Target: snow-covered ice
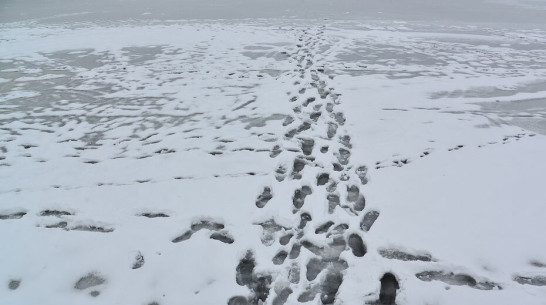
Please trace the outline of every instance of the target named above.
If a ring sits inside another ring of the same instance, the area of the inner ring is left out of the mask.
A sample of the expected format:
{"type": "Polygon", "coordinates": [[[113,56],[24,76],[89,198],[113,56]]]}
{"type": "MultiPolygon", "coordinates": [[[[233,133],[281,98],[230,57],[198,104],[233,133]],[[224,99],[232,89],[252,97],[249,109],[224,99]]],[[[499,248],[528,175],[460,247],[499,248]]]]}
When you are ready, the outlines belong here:
{"type": "MultiPolygon", "coordinates": [[[[143,19],[77,20],[96,13],[68,7],[53,18],[13,15],[0,25],[0,299],[0,304],[206,304],[391,304],[396,290],[396,304],[546,305],[546,179],[546,29],[534,15],[526,25],[442,22],[393,19],[394,13],[383,19],[302,18],[301,11],[281,11],[295,18],[239,19],[237,15],[224,19],[171,19],[168,9],[159,19],[161,8],[136,6],[143,19]]],[[[492,1],[507,12],[545,12],[539,1],[492,1]]],[[[347,0],[333,15],[357,4],[347,0]]],[[[17,12],[16,2],[6,6],[17,12]]]]}

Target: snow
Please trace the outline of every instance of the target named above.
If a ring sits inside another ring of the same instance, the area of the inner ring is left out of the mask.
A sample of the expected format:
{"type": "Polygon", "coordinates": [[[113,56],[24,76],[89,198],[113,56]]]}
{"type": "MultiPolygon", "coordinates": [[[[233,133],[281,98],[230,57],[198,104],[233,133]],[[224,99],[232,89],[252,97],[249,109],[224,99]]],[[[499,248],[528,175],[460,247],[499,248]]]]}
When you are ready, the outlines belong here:
{"type": "MultiPolygon", "coordinates": [[[[15,14],[18,5],[10,4],[11,17],[0,26],[0,240],[4,251],[0,251],[0,304],[262,304],[378,304],[382,275],[391,271],[399,282],[396,304],[546,304],[546,241],[544,176],[546,147],[546,32],[544,26],[497,24],[439,22],[411,14],[412,23],[394,18],[399,11],[385,10],[385,20],[301,18],[304,11],[289,6],[267,19],[175,20],[163,7],[135,5],[133,12],[143,19],[131,20],[120,17],[104,21],[93,7],[68,5],[56,18],[30,10],[27,17],[15,14]]],[[[539,2],[510,1],[509,5],[479,2],[476,7],[509,8],[522,15],[539,2]]],[[[345,0],[331,17],[357,4],[345,0]]],[[[214,18],[218,8],[196,12],[214,18]]],[[[415,2],[430,9],[430,2],[415,2]]]]}

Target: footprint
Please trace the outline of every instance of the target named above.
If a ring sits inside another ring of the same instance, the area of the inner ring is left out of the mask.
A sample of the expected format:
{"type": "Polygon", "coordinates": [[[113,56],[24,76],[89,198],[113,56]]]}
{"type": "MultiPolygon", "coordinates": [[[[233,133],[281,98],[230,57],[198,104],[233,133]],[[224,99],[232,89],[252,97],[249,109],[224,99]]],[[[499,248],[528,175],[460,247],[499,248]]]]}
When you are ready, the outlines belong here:
{"type": "Polygon", "coordinates": [[[343,113],[339,112],[337,112],[336,114],[335,112],[334,118],[337,123],[337,124],[341,125],[345,125],[344,124],[346,120],[343,113]]]}
{"type": "Polygon", "coordinates": [[[286,177],[286,173],[287,169],[282,165],[279,165],[275,171],[275,177],[278,182],[282,182],[286,177]]]}
{"type": "Polygon", "coordinates": [[[352,144],[349,142],[351,141],[351,137],[349,135],[345,135],[340,137],[340,143],[344,146],[350,149],[351,147],[352,149],[352,144]]]}
{"type": "Polygon", "coordinates": [[[320,152],[323,153],[327,153],[329,148],[328,146],[324,146],[320,148],[320,152]]]}
{"type": "Polygon", "coordinates": [[[93,232],[106,233],[110,233],[114,231],[114,228],[105,227],[91,224],[88,224],[84,225],[77,225],[73,227],[72,227],[68,230],[77,231],[84,231],[93,232]]]}
{"type": "Polygon", "coordinates": [[[398,281],[395,276],[391,273],[387,273],[383,275],[380,281],[381,285],[379,299],[380,304],[389,305],[397,304],[395,302],[397,291],[400,287],[398,281]]]}
{"type": "Polygon", "coordinates": [[[337,132],[338,125],[332,122],[330,122],[328,123],[327,136],[330,140],[331,139],[334,137],[337,132]]]}
{"type": "Polygon", "coordinates": [[[310,214],[308,213],[302,213],[300,217],[300,223],[298,227],[300,229],[304,229],[308,222],[312,220],[312,218],[310,214]]]}
{"type": "Polygon", "coordinates": [[[323,248],[320,247],[307,240],[305,240],[301,242],[302,246],[314,254],[318,256],[322,256],[323,252],[323,248]]]}
{"type": "Polygon", "coordinates": [[[298,302],[309,302],[315,299],[315,296],[320,292],[320,288],[317,286],[310,286],[312,287],[307,287],[305,291],[300,294],[297,299],[298,302]]]}
{"type": "Polygon", "coordinates": [[[144,265],[145,261],[144,257],[140,251],[139,251],[136,256],[133,264],[132,269],[138,269],[142,267],[144,265]]]}
{"type": "Polygon", "coordinates": [[[438,271],[427,271],[416,274],[416,277],[422,281],[426,281],[429,282],[434,280],[443,282],[449,285],[466,286],[477,289],[484,290],[501,289],[500,285],[490,282],[478,282],[476,279],[469,275],[460,273],[458,274],[452,272],[438,271]]]}
{"type": "Polygon", "coordinates": [[[297,243],[295,243],[292,247],[289,253],[289,257],[290,259],[294,259],[298,258],[301,251],[301,244],[297,243]]]}
{"type": "Polygon", "coordinates": [[[379,217],[380,213],[377,211],[372,210],[372,211],[367,212],[363,218],[360,224],[361,229],[365,232],[367,232],[370,230],[374,223],[377,219],[379,217]]]}
{"type": "Polygon", "coordinates": [[[347,186],[347,198],[346,198],[348,202],[355,202],[357,201],[360,194],[360,191],[358,187],[354,185],[349,185],[351,186],[347,186]]]}
{"type": "Polygon", "coordinates": [[[259,208],[263,208],[273,197],[270,187],[264,187],[264,189],[260,195],[258,197],[256,201],[256,206],[259,208]]]}
{"type": "Polygon", "coordinates": [[[306,164],[307,163],[303,160],[298,158],[299,159],[295,159],[293,163],[293,168],[292,175],[297,174],[299,174],[304,168],[306,164]]]}
{"type": "Polygon", "coordinates": [[[288,298],[293,292],[293,290],[288,287],[286,287],[276,293],[278,294],[276,296],[273,300],[273,301],[272,305],[284,305],[288,299],[288,298]]]}
{"type": "Polygon", "coordinates": [[[294,122],[294,118],[291,116],[287,116],[283,122],[282,126],[283,124],[283,126],[287,126],[293,123],[294,122]]]}
{"type": "Polygon", "coordinates": [[[364,210],[366,203],[365,197],[362,195],[360,195],[356,202],[355,202],[353,207],[355,211],[360,212],[364,210]]]}
{"type": "Polygon", "coordinates": [[[332,234],[337,234],[335,235],[342,234],[350,227],[346,224],[342,224],[338,225],[332,229],[332,234]]]}
{"type": "Polygon", "coordinates": [[[291,129],[291,130],[286,133],[285,132],[285,137],[286,139],[290,139],[294,137],[294,136],[297,132],[297,129],[291,129]]]}
{"type": "Polygon", "coordinates": [[[301,148],[304,154],[304,155],[308,156],[312,153],[314,145],[314,140],[312,139],[301,139],[301,148]]]}
{"type": "Polygon", "coordinates": [[[334,171],[338,171],[338,172],[343,170],[344,169],[343,166],[338,163],[333,163],[333,167],[334,171]]]}
{"type": "Polygon", "coordinates": [[[327,173],[322,173],[318,175],[317,176],[317,186],[321,186],[327,184],[329,180],[329,174],[327,173]]]}
{"type": "Polygon", "coordinates": [[[349,150],[342,148],[340,148],[339,151],[338,156],[337,154],[338,162],[342,165],[347,165],[351,154],[349,150]]]}
{"type": "Polygon", "coordinates": [[[21,281],[20,279],[11,279],[8,284],[9,291],[10,290],[16,290],[20,287],[21,281]]]}
{"type": "Polygon", "coordinates": [[[318,111],[311,113],[309,117],[313,122],[317,122],[320,117],[323,114],[319,111],[318,111]]]}
{"type": "Polygon", "coordinates": [[[306,269],[306,277],[308,281],[312,281],[315,280],[319,273],[323,270],[324,270],[327,264],[323,261],[319,259],[315,258],[311,258],[307,264],[306,269]]]}
{"type": "Polygon", "coordinates": [[[270,246],[274,243],[275,239],[276,232],[278,232],[283,230],[285,231],[289,229],[287,228],[286,228],[276,223],[275,219],[270,219],[264,222],[256,223],[254,224],[259,225],[262,227],[262,233],[261,240],[262,244],[267,245],[265,246],[270,246]]]}
{"type": "Polygon", "coordinates": [[[329,214],[332,214],[334,211],[336,207],[340,205],[340,199],[338,195],[334,194],[329,194],[327,195],[328,205],[328,210],[329,214]]]}
{"type": "Polygon", "coordinates": [[[326,233],[329,229],[330,227],[334,225],[334,223],[333,221],[329,221],[321,225],[315,229],[315,234],[321,234],[326,233]]]}
{"type": "Polygon", "coordinates": [[[272,261],[275,265],[279,265],[283,264],[288,255],[287,251],[281,250],[273,257],[272,261]]]}
{"type": "Polygon", "coordinates": [[[368,170],[366,166],[359,166],[355,171],[356,174],[360,180],[362,185],[366,185],[368,182],[367,176],[367,172],[368,170]]]}
{"type": "Polygon", "coordinates": [[[234,243],[234,239],[229,233],[224,231],[225,232],[217,232],[213,233],[210,235],[210,239],[217,240],[224,243],[229,244],[230,244],[234,243]]]}
{"type": "Polygon", "coordinates": [[[273,158],[277,157],[282,151],[279,145],[275,145],[272,149],[270,153],[270,157],[273,158]]]}
{"type": "Polygon", "coordinates": [[[310,103],[312,103],[316,100],[315,97],[310,97],[306,99],[306,100],[302,105],[303,107],[307,107],[310,103]]]}
{"type": "Polygon", "coordinates": [[[300,268],[299,266],[295,261],[291,266],[289,270],[288,278],[291,284],[298,284],[300,280],[300,268]]]}
{"type": "Polygon", "coordinates": [[[513,278],[513,280],[520,284],[525,285],[542,286],[546,286],[546,276],[537,275],[533,276],[529,276],[515,275],[513,278]]]}
{"type": "Polygon", "coordinates": [[[197,222],[195,222],[189,227],[195,232],[196,232],[202,229],[205,229],[213,231],[218,231],[224,229],[224,224],[219,223],[208,220],[201,220],[197,222]]]}
{"type": "Polygon", "coordinates": [[[285,245],[287,245],[290,241],[293,236],[293,234],[291,233],[289,234],[287,234],[283,236],[279,239],[279,243],[284,246],[285,245]]]}
{"type": "Polygon", "coordinates": [[[248,301],[245,297],[241,296],[235,296],[231,298],[230,298],[228,302],[228,305],[247,305],[249,304],[248,301]]]}
{"type": "Polygon", "coordinates": [[[300,132],[310,129],[311,125],[311,124],[307,122],[304,122],[298,127],[297,132],[300,132]]]}
{"type": "Polygon", "coordinates": [[[418,261],[429,262],[433,261],[432,257],[431,255],[427,253],[421,254],[412,254],[396,249],[379,249],[378,252],[382,257],[389,259],[393,259],[405,261],[418,261]]]}
{"type": "Polygon", "coordinates": [[[66,221],[62,221],[60,222],[44,226],[46,227],[44,228],[58,228],[63,229],[67,227],[68,223],[66,221]]]}
{"type": "Polygon", "coordinates": [[[176,243],[187,240],[191,238],[193,234],[203,229],[206,229],[212,231],[219,231],[225,228],[224,224],[223,224],[216,222],[210,220],[202,219],[191,224],[190,229],[181,235],[177,237],[172,240],[173,243],[176,243]]]}
{"type": "Polygon", "coordinates": [[[137,214],[137,216],[140,216],[148,218],[163,218],[170,217],[170,216],[164,213],[158,212],[157,213],[151,212],[143,212],[145,213],[137,214]]]}
{"type": "Polygon", "coordinates": [[[172,240],[173,243],[176,243],[190,239],[194,232],[190,230],[187,231],[181,235],[177,237],[172,240]]]}
{"type": "Polygon", "coordinates": [[[252,284],[253,278],[254,269],[256,265],[253,255],[252,251],[248,250],[245,256],[240,261],[236,268],[236,283],[241,286],[249,286],[252,284]]]}
{"type": "Polygon", "coordinates": [[[321,287],[321,300],[324,305],[332,304],[335,302],[337,293],[343,281],[343,275],[338,271],[334,270],[330,270],[327,274],[321,287]]]}
{"type": "Polygon", "coordinates": [[[351,249],[353,254],[357,257],[362,257],[366,254],[367,250],[365,245],[362,239],[358,234],[354,233],[348,237],[348,244],[351,249]]]}
{"type": "Polygon", "coordinates": [[[75,283],[74,288],[78,290],[85,290],[85,289],[93,287],[98,286],[105,283],[106,279],[101,275],[100,274],[95,272],[92,272],[81,278],[75,283]]]}
{"type": "Polygon", "coordinates": [[[21,211],[19,212],[6,212],[0,213],[0,220],[16,219],[20,219],[21,218],[27,214],[27,212],[21,211]]]}
{"type": "Polygon", "coordinates": [[[67,211],[55,210],[43,210],[45,211],[41,211],[39,215],[44,217],[51,216],[59,217],[66,216],[75,215],[72,213],[67,211]]]}
{"type": "Polygon", "coordinates": [[[304,186],[300,189],[295,190],[293,197],[293,204],[295,208],[300,209],[304,204],[305,199],[308,195],[312,194],[312,189],[308,186],[304,186]]]}

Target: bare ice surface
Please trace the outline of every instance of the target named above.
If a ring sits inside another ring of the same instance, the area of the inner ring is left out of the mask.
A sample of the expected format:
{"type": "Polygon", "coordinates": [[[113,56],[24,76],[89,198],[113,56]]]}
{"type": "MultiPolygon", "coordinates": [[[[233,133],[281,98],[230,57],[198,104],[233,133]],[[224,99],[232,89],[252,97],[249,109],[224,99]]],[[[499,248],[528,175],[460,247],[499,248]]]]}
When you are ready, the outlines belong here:
{"type": "Polygon", "coordinates": [[[0,6],[0,279],[0,304],[227,304],[232,305],[337,304],[543,305],[546,298],[546,244],[540,233],[546,232],[546,196],[544,180],[546,148],[546,20],[544,3],[538,0],[446,1],[305,0],[297,1],[142,0],[120,1],[1,1],[0,6]]]}

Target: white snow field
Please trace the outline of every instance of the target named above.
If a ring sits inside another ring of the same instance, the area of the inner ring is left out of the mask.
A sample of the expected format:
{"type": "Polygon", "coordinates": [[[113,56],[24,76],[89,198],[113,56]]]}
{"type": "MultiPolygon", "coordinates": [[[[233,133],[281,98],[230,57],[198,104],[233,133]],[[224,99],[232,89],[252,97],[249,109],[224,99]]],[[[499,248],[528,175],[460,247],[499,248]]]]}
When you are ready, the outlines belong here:
{"type": "Polygon", "coordinates": [[[196,20],[189,11],[173,12],[177,2],[113,1],[105,7],[55,0],[46,5],[28,0],[3,2],[0,17],[0,305],[119,304],[163,305],[354,304],[441,305],[545,305],[546,299],[546,19],[544,1],[477,1],[473,10],[467,0],[459,2],[406,1],[364,2],[373,4],[371,11],[356,11],[359,1],[341,0],[339,7],[329,1],[317,0],[322,10],[304,0],[286,7],[262,1],[263,11],[247,1],[181,1],[196,8],[196,20]],[[441,20],[451,9],[454,20],[441,20]],[[226,2],[234,5],[222,16],[226,2]]]}

